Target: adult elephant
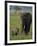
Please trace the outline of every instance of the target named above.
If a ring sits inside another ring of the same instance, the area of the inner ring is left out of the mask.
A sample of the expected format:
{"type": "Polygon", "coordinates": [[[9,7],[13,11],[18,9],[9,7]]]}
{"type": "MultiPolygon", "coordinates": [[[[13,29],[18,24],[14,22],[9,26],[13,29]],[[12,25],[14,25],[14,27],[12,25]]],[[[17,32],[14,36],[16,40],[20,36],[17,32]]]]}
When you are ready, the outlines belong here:
{"type": "Polygon", "coordinates": [[[28,34],[30,27],[30,25],[32,21],[32,15],[29,13],[23,13],[21,17],[22,19],[22,31],[23,31],[27,34],[28,34]]]}

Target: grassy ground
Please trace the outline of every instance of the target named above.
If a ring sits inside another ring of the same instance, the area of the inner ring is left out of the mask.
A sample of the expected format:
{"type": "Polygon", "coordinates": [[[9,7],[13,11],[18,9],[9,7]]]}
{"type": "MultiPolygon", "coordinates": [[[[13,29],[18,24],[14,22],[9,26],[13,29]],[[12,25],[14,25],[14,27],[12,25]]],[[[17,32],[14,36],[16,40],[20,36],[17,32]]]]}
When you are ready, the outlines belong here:
{"type": "Polygon", "coordinates": [[[30,24],[30,31],[28,35],[25,35],[25,33],[20,33],[22,29],[22,22],[20,18],[21,17],[16,14],[12,15],[10,15],[10,32],[12,31],[15,31],[17,26],[19,29],[19,34],[17,35],[13,35],[10,33],[10,41],[11,40],[21,40],[26,39],[24,40],[28,39],[32,39],[32,33],[31,35],[32,29],[30,24]]]}

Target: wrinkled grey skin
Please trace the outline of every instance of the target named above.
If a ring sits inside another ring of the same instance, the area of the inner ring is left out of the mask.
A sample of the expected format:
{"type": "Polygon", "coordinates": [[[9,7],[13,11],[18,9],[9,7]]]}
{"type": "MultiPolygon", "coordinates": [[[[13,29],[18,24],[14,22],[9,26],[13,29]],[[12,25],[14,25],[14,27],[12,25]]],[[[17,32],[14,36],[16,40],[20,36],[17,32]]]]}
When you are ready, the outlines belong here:
{"type": "Polygon", "coordinates": [[[23,13],[21,17],[22,21],[22,33],[23,31],[27,34],[28,34],[30,27],[30,25],[32,21],[32,15],[29,13],[23,13]],[[25,25],[25,29],[24,27],[25,25]]]}

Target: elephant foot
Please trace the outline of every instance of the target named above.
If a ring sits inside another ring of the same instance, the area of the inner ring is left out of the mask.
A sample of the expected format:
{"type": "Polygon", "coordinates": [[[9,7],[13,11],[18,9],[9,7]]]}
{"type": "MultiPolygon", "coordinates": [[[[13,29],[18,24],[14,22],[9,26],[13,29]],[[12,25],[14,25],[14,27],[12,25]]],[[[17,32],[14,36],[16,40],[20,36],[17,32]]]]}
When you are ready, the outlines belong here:
{"type": "Polygon", "coordinates": [[[30,32],[25,32],[25,35],[28,35],[29,33],[30,32]]]}

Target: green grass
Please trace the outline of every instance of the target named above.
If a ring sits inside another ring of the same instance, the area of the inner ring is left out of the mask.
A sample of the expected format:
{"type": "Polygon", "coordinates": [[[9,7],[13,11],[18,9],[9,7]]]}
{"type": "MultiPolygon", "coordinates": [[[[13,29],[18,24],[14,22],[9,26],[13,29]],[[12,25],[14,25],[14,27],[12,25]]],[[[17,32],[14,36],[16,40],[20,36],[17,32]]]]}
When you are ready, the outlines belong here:
{"type": "MultiPolygon", "coordinates": [[[[21,32],[22,28],[22,22],[20,18],[21,17],[16,14],[12,15],[10,15],[10,32],[14,30],[15,32],[17,26],[19,28],[19,32],[21,32]]],[[[25,35],[25,33],[21,33],[17,35],[14,35],[10,34],[10,40],[23,40],[26,39],[24,40],[28,39],[32,39],[32,34],[25,35]]],[[[32,28],[30,24],[30,32],[32,32],[32,28]]]]}
{"type": "Polygon", "coordinates": [[[14,30],[17,26],[21,32],[22,24],[20,17],[21,16],[17,16],[15,13],[15,15],[11,15],[10,18],[10,30],[14,30]]]}
{"type": "Polygon", "coordinates": [[[23,34],[14,35],[12,36],[11,34],[10,38],[11,36],[10,40],[21,40],[32,39],[32,34],[28,35],[30,34],[26,35],[22,33],[23,34]]]}

